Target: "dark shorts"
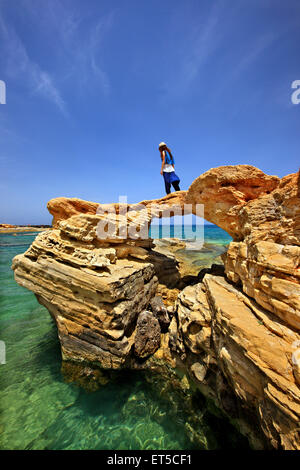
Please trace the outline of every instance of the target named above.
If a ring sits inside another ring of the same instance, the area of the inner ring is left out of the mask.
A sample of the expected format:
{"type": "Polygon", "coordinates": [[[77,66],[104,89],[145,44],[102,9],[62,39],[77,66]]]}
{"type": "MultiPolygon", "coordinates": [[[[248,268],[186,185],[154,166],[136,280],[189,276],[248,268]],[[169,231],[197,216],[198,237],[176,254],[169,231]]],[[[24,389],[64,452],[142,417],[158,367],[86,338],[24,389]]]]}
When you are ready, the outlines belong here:
{"type": "Polygon", "coordinates": [[[163,172],[163,174],[164,180],[166,184],[173,184],[171,183],[178,182],[179,184],[180,180],[179,178],[176,174],[175,171],[171,171],[173,172],[163,172]]]}

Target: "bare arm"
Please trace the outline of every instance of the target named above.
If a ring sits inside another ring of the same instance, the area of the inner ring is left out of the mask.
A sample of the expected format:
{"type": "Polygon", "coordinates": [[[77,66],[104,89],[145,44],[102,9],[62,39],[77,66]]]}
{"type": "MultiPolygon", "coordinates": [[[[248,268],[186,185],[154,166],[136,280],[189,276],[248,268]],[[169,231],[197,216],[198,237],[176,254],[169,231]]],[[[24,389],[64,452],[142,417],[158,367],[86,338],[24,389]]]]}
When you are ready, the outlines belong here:
{"type": "Polygon", "coordinates": [[[165,162],[165,154],[164,150],[161,154],[162,164],[160,174],[163,175],[163,169],[165,162]]]}

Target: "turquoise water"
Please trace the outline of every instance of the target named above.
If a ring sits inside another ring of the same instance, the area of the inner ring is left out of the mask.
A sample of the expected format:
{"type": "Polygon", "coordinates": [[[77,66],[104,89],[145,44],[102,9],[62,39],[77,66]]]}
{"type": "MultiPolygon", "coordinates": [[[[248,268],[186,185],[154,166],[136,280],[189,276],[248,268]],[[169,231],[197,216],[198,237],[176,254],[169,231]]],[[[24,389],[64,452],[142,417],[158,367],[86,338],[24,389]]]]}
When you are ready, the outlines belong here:
{"type": "MultiPolygon", "coordinates": [[[[170,389],[167,401],[162,392],[162,381],[158,380],[148,384],[143,373],[133,373],[129,371],[116,374],[115,379],[95,392],[90,393],[74,384],[65,382],[61,372],[60,350],[55,327],[47,310],[38,303],[33,294],[15,283],[11,269],[11,261],[16,254],[24,252],[37,234],[0,234],[0,339],[6,343],[6,364],[0,365],[0,449],[178,449],[247,447],[247,442],[226,421],[208,412],[205,400],[199,395],[187,396],[183,399],[170,389]],[[191,437],[187,425],[192,422],[196,432],[197,439],[191,437]],[[191,414],[191,402],[194,410],[191,414]]],[[[213,240],[217,241],[217,232],[214,227],[210,232],[213,240]]]]}
{"type": "Polygon", "coordinates": [[[196,227],[191,225],[179,225],[161,226],[152,224],[150,227],[149,235],[155,239],[157,238],[168,237],[168,234],[171,238],[188,239],[201,238],[203,235],[205,243],[210,243],[218,245],[227,245],[233,239],[225,231],[216,226],[212,225],[200,225],[196,227]]]}
{"type": "Polygon", "coordinates": [[[196,249],[194,249],[190,243],[187,243],[186,247],[175,251],[179,259],[183,258],[190,267],[189,269],[191,274],[196,274],[201,270],[199,269],[210,267],[213,262],[219,264],[223,262],[220,257],[226,250],[228,244],[233,240],[225,231],[214,225],[205,225],[199,226],[196,230],[192,225],[176,226],[165,226],[152,225],[150,228],[150,234],[154,239],[171,237],[178,238],[186,241],[188,240],[199,241],[203,242],[202,246],[196,243],[196,249]]]}

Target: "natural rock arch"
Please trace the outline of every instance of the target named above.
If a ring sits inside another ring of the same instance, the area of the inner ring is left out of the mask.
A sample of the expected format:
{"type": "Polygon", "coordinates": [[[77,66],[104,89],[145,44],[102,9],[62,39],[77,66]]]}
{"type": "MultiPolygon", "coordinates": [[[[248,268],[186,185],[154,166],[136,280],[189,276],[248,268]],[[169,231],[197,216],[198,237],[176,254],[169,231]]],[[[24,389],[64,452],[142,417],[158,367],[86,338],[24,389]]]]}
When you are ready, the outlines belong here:
{"type": "MultiPolygon", "coordinates": [[[[133,212],[136,208],[136,218],[144,212],[145,223],[150,224],[153,217],[168,217],[173,208],[184,208],[190,205],[192,214],[197,215],[197,205],[204,205],[204,218],[223,229],[235,240],[241,240],[244,234],[241,216],[241,210],[247,203],[263,196],[268,196],[279,184],[280,179],[276,176],[265,175],[261,170],[249,165],[238,165],[236,166],[225,166],[210,170],[196,178],[188,190],[176,192],[159,199],[145,200],[135,204],[129,204],[128,208],[133,212]]],[[[118,215],[122,212],[122,204],[117,203],[105,204],[84,201],[76,198],[56,198],[49,201],[47,205],[49,211],[53,216],[53,226],[55,227],[62,221],[80,214],[95,216],[100,207],[108,212],[113,211],[118,215]]]]}
{"type": "MultiPolygon", "coordinates": [[[[107,369],[138,366],[132,353],[139,314],[146,308],[156,292],[158,281],[151,239],[135,238],[98,239],[97,232],[98,221],[109,221],[123,227],[135,223],[139,216],[147,228],[153,217],[169,216],[175,206],[191,205],[191,212],[196,213],[196,204],[204,204],[204,218],[228,232],[233,238],[224,257],[225,277],[205,274],[203,281],[185,288],[178,296],[169,329],[164,335],[160,349],[144,362],[143,367],[154,368],[158,361],[173,367],[183,367],[188,377],[205,393],[215,400],[218,406],[230,414],[222,399],[224,389],[239,411],[238,427],[251,437],[253,444],[257,446],[257,428],[252,429],[246,415],[254,416],[262,434],[273,447],[299,450],[300,386],[299,346],[300,342],[300,211],[299,173],[280,178],[269,176],[248,164],[213,168],[197,178],[187,191],[176,192],[157,200],[130,205],[131,213],[129,219],[122,211],[123,207],[119,203],[99,206],[107,212],[97,213],[99,204],[72,198],[57,198],[49,201],[48,208],[53,217],[53,228],[40,234],[25,253],[14,258],[13,266],[16,281],[36,294],[39,301],[49,310],[57,325],[63,358],[72,361],[100,365],[107,369]]],[[[170,276],[172,266],[163,261],[166,276],[170,276]]]]}

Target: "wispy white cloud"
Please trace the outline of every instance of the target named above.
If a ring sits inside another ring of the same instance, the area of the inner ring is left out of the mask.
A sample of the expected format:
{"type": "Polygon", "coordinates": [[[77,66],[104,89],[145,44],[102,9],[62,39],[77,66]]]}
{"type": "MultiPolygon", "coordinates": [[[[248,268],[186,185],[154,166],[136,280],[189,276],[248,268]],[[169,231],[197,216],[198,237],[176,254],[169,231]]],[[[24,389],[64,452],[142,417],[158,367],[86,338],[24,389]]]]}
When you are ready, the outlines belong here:
{"type": "Polygon", "coordinates": [[[97,22],[97,23],[91,31],[89,39],[86,48],[88,52],[91,68],[95,75],[100,79],[104,93],[108,93],[110,90],[110,83],[107,75],[103,69],[100,65],[97,59],[97,54],[107,30],[111,27],[113,20],[113,14],[110,14],[108,17],[97,22]]]}
{"type": "Polygon", "coordinates": [[[65,117],[70,116],[65,96],[71,88],[67,85],[71,83],[72,88],[77,87],[86,93],[90,89],[100,89],[105,96],[110,93],[111,87],[109,78],[101,63],[101,54],[105,37],[113,25],[114,17],[114,12],[102,17],[91,17],[87,8],[85,17],[71,2],[68,6],[59,0],[52,0],[48,2],[42,2],[34,0],[20,0],[22,14],[32,26],[37,41],[40,41],[41,45],[46,44],[49,59],[47,63],[47,70],[37,62],[37,58],[33,58],[32,54],[14,27],[4,17],[5,12],[4,7],[0,3],[0,51],[7,75],[23,82],[33,95],[39,95],[55,105],[65,117]]]}
{"type": "MultiPolygon", "coordinates": [[[[222,94],[245,74],[258,63],[266,51],[273,46],[276,41],[288,31],[285,25],[277,31],[271,30],[265,30],[248,35],[239,31],[239,21],[245,16],[242,3],[235,2],[231,4],[223,0],[213,1],[209,10],[197,19],[197,26],[190,15],[189,31],[180,49],[175,54],[176,69],[173,74],[169,74],[164,87],[167,100],[186,95],[189,90],[198,85],[205,89],[206,96],[205,102],[215,104],[222,94]],[[234,55],[238,50],[239,54],[235,57],[234,55]],[[240,39],[241,43],[233,42],[240,39]],[[210,93],[210,100],[206,95],[210,93]]],[[[289,23],[289,28],[293,27],[289,23]]]]}
{"type": "MultiPolygon", "coordinates": [[[[259,70],[258,66],[266,51],[272,47],[286,31],[277,31],[277,33],[271,32],[262,33],[254,38],[244,45],[238,61],[232,64],[232,66],[226,68],[227,72],[223,75],[222,80],[211,97],[210,104],[213,107],[221,98],[229,88],[233,89],[234,85],[245,77],[246,77],[250,70],[252,71],[256,69],[259,70]]],[[[261,98],[264,91],[263,88],[249,91],[248,89],[247,100],[247,106],[258,102],[261,98]],[[252,99],[248,96],[251,92],[252,99]]],[[[235,101],[230,110],[232,115],[237,115],[240,111],[245,106],[244,102],[239,101],[235,101]]]]}
{"type": "Polygon", "coordinates": [[[83,13],[82,9],[78,11],[75,5],[66,7],[64,2],[57,0],[53,0],[42,4],[33,0],[23,0],[27,14],[32,20],[40,34],[51,38],[53,56],[60,60],[63,65],[60,66],[60,77],[62,81],[69,80],[83,89],[96,79],[98,86],[104,94],[108,94],[111,88],[110,81],[107,73],[104,69],[100,58],[102,51],[105,38],[113,26],[115,15],[115,10],[107,14],[99,16],[92,17],[88,9],[83,13]]]}
{"type": "Polygon", "coordinates": [[[33,73],[36,74],[36,81],[37,85],[34,91],[35,93],[39,93],[45,95],[45,97],[51,100],[59,109],[66,117],[68,115],[65,102],[61,96],[60,92],[55,86],[51,77],[48,73],[38,69],[33,71],[33,73]]]}
{"type": "Polygon", "coordinates": [[[201,68],[206,62],[216,49],[220,41],[219,27],[221,12],[221,7],[219,1],[213,5],[211,12],[203,25],[197,27],[191,38],[192,46],[189,51],[183,65],[183,72],[187,85],[196,78],[201,68]]]}
{"type": "Polygon", "coordinates": [[[29,87],[30,91],[33,93],[39,93],[51,102],[55,104],[62,113],[66,116],[68,115],[66,104],[62,97],[60,92],[49,73],[41,68],[39,64],[30,59],[25,46],[13,27],[4,22],[3,15],[0,19],[0,29],[1,45],[0,49],[4,57],[6,58],[5,63],[6,72],[9,77],[22,80],[22,83],[29,87]]]}
{"type": "Polygon", "coordinates": [[[278,34],[270,33],[266,33],[254,39],[254,41],[250,43],[247,51],[246,49],[244,55],[236,66],[232,71],[230,78],[230,81],[232,81],[240,76],[256,62],[260,57],[278,38],[278,34]]]}
{"type": "Polygon", "coordinates": [[[176,75],[169,78],[165,84],[166,95],[171,96],[184,94],[192,84],[199,76],[202,69],[213,55],[221,43],[222,39],[222,27],[221,29],[222,14],[224,7],[224,0],[219,0],[214,2],[207,16],[203,16],[199,22],[199,17],[196,24],[191,23],[189,27],[189,32],[186,37],[186,40],[180,50],[176,52],[176,56],[174,60],[176,64],[176,75]]]}

